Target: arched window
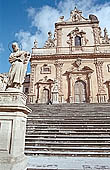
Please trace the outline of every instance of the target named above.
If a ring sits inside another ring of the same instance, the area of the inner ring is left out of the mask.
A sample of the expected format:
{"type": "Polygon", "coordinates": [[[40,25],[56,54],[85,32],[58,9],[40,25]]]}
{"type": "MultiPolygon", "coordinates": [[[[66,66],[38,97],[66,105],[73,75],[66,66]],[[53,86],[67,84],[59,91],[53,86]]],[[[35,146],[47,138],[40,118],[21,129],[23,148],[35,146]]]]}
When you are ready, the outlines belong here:
{"type": "Polygon", "coordinates": [[[75,46],[81,46],[81,37],[77,36],[75,38],[75,46]]]}

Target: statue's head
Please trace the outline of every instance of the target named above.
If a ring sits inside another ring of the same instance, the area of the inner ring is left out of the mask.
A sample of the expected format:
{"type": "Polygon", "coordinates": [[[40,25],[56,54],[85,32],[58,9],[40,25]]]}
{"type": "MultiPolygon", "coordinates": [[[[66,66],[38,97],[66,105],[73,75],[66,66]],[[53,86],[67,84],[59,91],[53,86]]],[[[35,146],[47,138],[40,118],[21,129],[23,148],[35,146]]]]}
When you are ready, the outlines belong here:
{"type": "Polygon", "coordinates": [[[13,42],[15,43],[12,43],[12,48],[14,52],[18,51],[19,49],[18,43],[17,42],[13,42]]]}

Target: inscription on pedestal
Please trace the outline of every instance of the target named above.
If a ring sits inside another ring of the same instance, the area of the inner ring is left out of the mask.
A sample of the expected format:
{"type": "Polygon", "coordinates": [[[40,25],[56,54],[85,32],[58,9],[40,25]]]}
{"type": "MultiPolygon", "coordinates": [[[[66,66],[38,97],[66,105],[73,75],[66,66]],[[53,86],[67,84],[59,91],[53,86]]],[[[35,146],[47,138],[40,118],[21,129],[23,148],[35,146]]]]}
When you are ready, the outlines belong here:
{"type": "Polygon", "coordinates": [[[0,141],[0,152],[7,152],[5,153],[10,154],[11,148],[12,134],[12,120],[0,120],[0,139],[3,139],[1,140],[0,141]]]}

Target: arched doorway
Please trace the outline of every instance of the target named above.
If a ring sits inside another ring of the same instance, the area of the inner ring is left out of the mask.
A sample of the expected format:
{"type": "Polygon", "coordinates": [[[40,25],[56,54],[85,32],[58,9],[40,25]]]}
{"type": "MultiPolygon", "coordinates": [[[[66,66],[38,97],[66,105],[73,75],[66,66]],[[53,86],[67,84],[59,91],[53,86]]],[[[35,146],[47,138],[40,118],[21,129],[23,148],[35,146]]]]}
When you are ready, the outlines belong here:
{"type": "Polygon", "coordinates": [[[86,83],[85,82],[80,80],[81,81],[77,81],[75,82],[74,91],[74,99],[75,103],[85,103],[87,101],[86,92],[86,83]]]}

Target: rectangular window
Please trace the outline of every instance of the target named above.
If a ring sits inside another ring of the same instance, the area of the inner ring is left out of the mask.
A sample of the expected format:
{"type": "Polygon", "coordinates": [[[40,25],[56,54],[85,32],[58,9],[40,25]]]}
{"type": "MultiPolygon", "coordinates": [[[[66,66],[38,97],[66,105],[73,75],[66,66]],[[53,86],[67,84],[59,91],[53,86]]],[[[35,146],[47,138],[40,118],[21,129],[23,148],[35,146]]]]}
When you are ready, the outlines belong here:
{"type": "Polygon", "coordinates": [[[43,74],[51,74],[51,66],[47,66],[47,64],[45,67],[45,65],[41,67],[41,69],[40,73],[43,74]]]}

